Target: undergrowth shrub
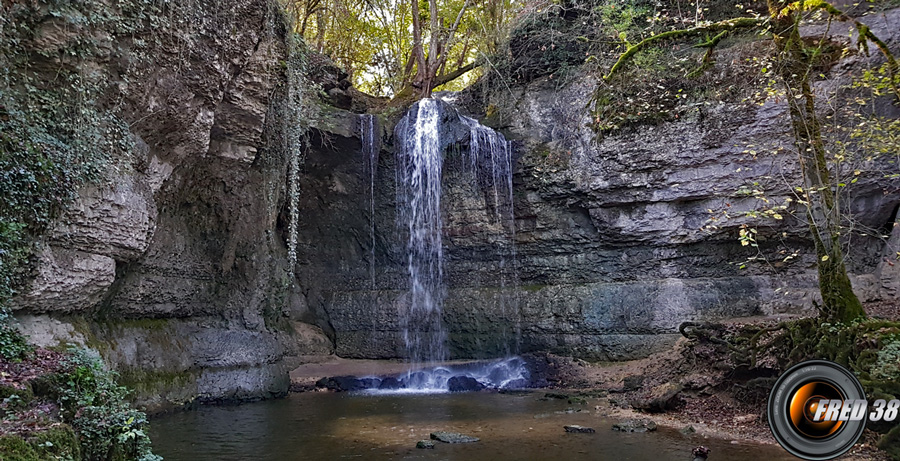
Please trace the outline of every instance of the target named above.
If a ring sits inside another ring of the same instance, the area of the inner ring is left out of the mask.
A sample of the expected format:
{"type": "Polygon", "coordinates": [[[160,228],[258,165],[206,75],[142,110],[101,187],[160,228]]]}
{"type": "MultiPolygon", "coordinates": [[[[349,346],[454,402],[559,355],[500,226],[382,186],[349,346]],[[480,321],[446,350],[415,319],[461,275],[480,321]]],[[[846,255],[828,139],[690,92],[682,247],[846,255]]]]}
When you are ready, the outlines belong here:
{"type": "Polygon", "coordinates": [[[15,320],[7,309],[0,307],[0,358],[12,361],[19,361],[25,358],[33,349],[27,340],[15,326],[15,320]]]}
{"type": "Polygon", "coordinates": [[[116,383],[117,373],[106,369],[99,357],[83,349],[70,348],[68,357],[62,365],[63,371],[53,378],[60,408],[60,416],[63,421],[73,426],[80,440],[82,456],[87,460],[123,460],[156,461],[163,459],[152,453],[150,439],[146,432],[148,421],[145,413],[131,407],[127,400],[129,391],[116,383]]]}

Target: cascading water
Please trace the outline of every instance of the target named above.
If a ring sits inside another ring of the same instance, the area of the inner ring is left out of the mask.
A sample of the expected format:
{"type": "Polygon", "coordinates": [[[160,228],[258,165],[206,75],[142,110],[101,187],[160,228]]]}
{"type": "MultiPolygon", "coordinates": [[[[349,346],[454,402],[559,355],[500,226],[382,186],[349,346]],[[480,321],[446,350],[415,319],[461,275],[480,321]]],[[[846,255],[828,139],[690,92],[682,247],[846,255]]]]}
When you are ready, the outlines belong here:
{"type": "Polygon", "coordinates": [[[360,132],[360,136],[362,147],[362,153],[365,157],[366,161],[366,169],[369,176],[369,191],[370,249],[369,268],[371,287],[375,289],[375,247],[376,243],[375,236],[375,182],[377,169],[378,153],[379,148],[376,144],[375,125],[375,116],[371,114],[362,114],[359,120],[360,132]]]}
{"type": "Polygon", "coordinates": [[[500,289],[500,310],[505,318],[513,318],[514,322],[501,328],[502,341],[506,348],[506,355],[518,353],[521,336],[517,296],[518,272],[515,242],[515,220],[512,175],[513,153],[511,143],[501,134],[482,125],[472,118],[462,116],[462,119],[470,129],[470,138],[468,156],[468,164],[472,171],[475,183],[478,188],[489,189],[493,200],[493,212],[495,223],[499,228],[500,239],[495,246],[496,255],[499,267],[498,274],[500,289]]]}
{"type": "Polygon", "coordinates": [[[398,224],[407,230],[407,269],[409,277],[410,289],[408,302],[401,314],[401,325],[408,359],[414,364],[425,363],[432,364],[446,359],[446,334],[441,317],[443,294],[443,264],[441,198],[441,182],[443,162],[443,151],[440,138],[440,104],[434,99],[423,99],[417,105],[415,117],[406,116],[398,128],[401,146],[399,153],[397,170],[398,224]]]}
{"type": "MultiPolygon", "coordinates": [[[[447,392],[453,377],[471,378],[488,387],[520,387],[526,384],[528,375],[522,358],[508,357],[518,349],[518,320],[512,328],[499,327],[498,334],[503,334],[508,359],[449,366],[441,364],[447,357],[447,333],[442,320],[444,285],[443,220],[441,211],[442,183],[445,151],[449,145],[469,140],[468,156],[463,155],[480,190],[490,190],[490,200],[486,207],[492,216],[494,232],[503,236],[497,246],[502,292],[515,277],[514,222],[512,184],[512,148],[504,137],[470,118],[459,116],[455,109],[443,102],[433,99],[423,99],[416,104],[398,124],[396,130],[399,147],[397,155],[397,221],[401,236],[405,235],[406,268],[409,281],[409,292],[400,309],[399,318],[409,370],[401,379],[391,381],[373,377],[365,381],[392,392],[447,392]],[[453,139],[442,139],[442,129],[452,133],[453,139]],[[512,269],[506,267],[511,262],[512,269]]],[[[370,177],[370,197],[374,200],[374,169],[373,120],[364,116],[360,120],[360,136],[368,158],[370,177]]],[[[517,303],[504,297],[501,308],[506,318],[518,319],[517,303]]],[[[370,201],[370,212],[374,217],[374,201],[370,201]]]]}

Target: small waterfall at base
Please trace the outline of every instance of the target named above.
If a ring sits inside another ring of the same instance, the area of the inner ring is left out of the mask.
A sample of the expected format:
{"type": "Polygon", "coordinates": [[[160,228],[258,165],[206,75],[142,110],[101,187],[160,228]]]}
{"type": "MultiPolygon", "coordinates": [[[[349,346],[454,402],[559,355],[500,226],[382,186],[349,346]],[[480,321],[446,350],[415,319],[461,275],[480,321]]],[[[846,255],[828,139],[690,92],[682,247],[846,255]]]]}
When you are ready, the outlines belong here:
{"type": "Polygon", "coordinates": [[[505,291],[516,278],[512,181],[512,149],[505,137],[469,118],[460,116],[446,103],[433,99],[423,99],[416,104],[398,124],[396,131],[399,147],[397,155],[397,218],[401,233],[406,235],[406,263],[409,280],[409,293],[399,312],[403,339],[410,370],[400,379],[379,381],[379,389],[394,392],[443,392],[461,390],[467,383],[473,387],[524,387],[527,383],[528,373],[521,358],[508,356],[518,351],[518,306],[515,300],[502,299],[500,308],[506,318],[517,319],[511,328],[499,327],[498,332],[506,346],[507,359],[452,365],[441,364],[447,357],[447,332],[442,321],[444,286],[443,220],[441,210],[441,182],[447,146],[463,141],[458,128],[468,128],[468,161],[478,187],[492,193],[486,208],[493,217],[493,228],[503,237],[497,248],[500,271],[501,291],[505,291]],[[450,130],[455,139],[441,139],[444,128],[450,130]],[[454,131],[441,125],[448,120],[457,124],[454,131]]]}

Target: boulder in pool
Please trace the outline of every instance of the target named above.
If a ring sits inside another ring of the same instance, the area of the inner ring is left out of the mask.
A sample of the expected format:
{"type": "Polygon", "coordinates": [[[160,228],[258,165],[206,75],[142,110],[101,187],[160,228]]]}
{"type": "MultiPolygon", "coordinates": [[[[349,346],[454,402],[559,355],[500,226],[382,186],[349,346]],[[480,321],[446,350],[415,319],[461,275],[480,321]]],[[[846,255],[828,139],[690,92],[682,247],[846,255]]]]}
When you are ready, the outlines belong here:
{"type": "Polygon", "coordinates": [[[429,440],[421,440],[416,443],[416,448],[421,449],[434,449],[435,445],[433,441],[429,440]]]}
{"type": "Polygon", "coordinates": [[[567,425],[563,427],[567,433],[595,433],[596,431],[590,427],[586,427],[578,425],[567,425]]]}
{"type": "Polygon", "coordinates": [[[392,377],[387,377],[383,379],[377,389],[386,390],[394,390],[403,388],[403,383],[399,379],[392,377]]]}
{"type": "Polygon", "coordinates": [[[652,421],[635,419],[636,420],[629,420],[614,424],[611,428],[615,431],[624,432],[635,432],[639,433],[644,432],[651,432],[657,429],[656,423],[652,421]]]}
{"type": "Polygon", "coordinates": [[[453,376],[448,381],[448,387],[450,392],[464,392],[479,391],[485,388],[484,385],[473,378],[465,376],[453,376]]]}
{"type": "Polygon", "coordinates": [[[479,438],[473,437],[458,433],[452,432],[440,431],[430,433],[431,439],[446,443],[469,443],[476,442],[480,440],[479,438]]]}
{"type": "Polygon", "coordinates": [[[359,378],[351,376],[337,376],[333,377],[323,378],[316,382],[316,386],[320,388],[324,388],[340,392],[343,391],[358,391],[368,389],[378,388],[381,382],[379,378],[359,378]]]}

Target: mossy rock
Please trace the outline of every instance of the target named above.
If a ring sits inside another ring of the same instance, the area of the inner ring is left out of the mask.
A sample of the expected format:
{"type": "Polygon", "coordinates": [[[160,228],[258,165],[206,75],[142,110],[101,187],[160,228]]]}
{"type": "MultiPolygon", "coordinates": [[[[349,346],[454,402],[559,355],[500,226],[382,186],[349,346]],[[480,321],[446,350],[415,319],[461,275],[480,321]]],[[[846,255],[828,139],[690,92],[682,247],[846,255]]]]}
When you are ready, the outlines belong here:
{"type": "Polygon", "coordinates": [[[878,444],[878,447],[886,452],[894,461],[900,461],[900,425],[893,427],[893,429],[882,437],[878,444]]]}
{"type": "Polygon", "coordinates": [[[30,380],[29,384],[33,392],[33,395],[39,397],[45,397],[54,400],[58,397],[60,388],[65,381],[65,376],[59,373],[53,373],[49,374],[41,375],[30,380]]]}
{"type": "Polygon", "coordinates": [[[14,435],[5,435],[0,437],[0,458],[9,461],[26,461],[47,459],[40,456],[33,446],[21,437],[14,435]]]}
{"type": "Polygon", "coordinates": [[[20,388],[9,385],[0,385],[0,401],[14,395],[18,396],[22,404],[26,404],[32,401],[34,397],[34,394],[30,385],[26,383],[24,387],[20,388]]]}
{"type": "Polygon", "coordinates": [[[81,452],[79,440],[73,429],[67,425],[59,425],[45,431],[40,432],[34,435],[30,442],[41,448],[45,453],[54,455],[51,459],[62,459],[81,460],[81,452]]]}
{"type": "Polygon", "coordinates": [[[60,425],[33,434],[27,439],[17,435],[8,435],[0,436],[0,458],[6,461],[71,460],[76,461],[81,459],[80,445],[77,436],[71,427],[67,425],[60,425]]]}

